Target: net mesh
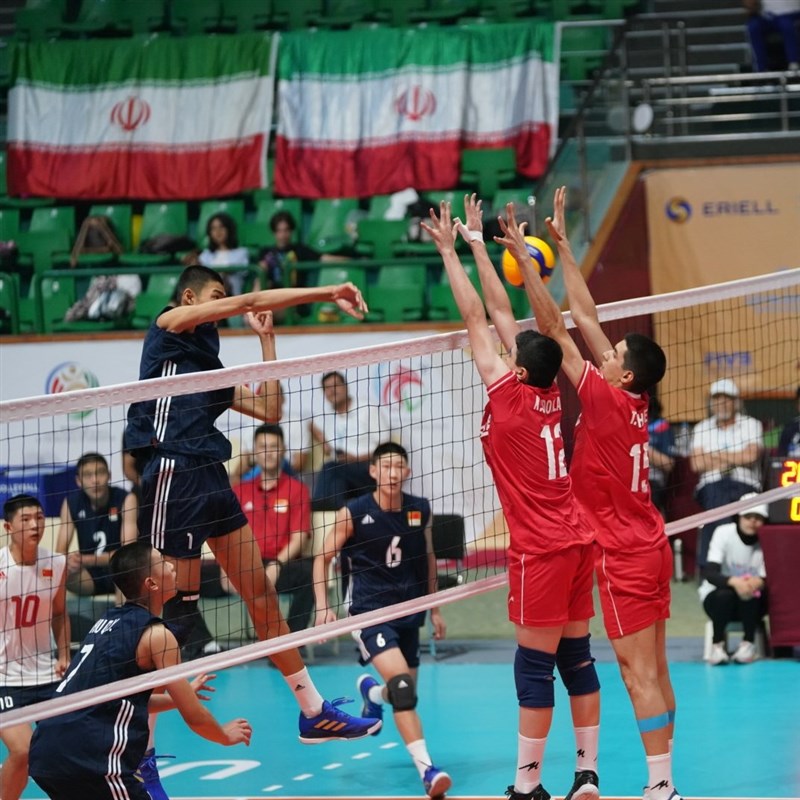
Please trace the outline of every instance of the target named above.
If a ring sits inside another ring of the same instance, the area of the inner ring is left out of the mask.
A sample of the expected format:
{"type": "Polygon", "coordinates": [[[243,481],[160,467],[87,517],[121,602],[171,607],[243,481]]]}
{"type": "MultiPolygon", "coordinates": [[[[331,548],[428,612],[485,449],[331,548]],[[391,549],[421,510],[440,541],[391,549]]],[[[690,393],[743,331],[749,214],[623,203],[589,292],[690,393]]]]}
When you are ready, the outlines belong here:
{"type": "MultiPolygon", "coordinates": [[[[69,484],[49,485],[41,475],[68,475],[81,454],[101,452],[117,475],[122,464],[122,439],[128,408],[133,402],[279,380],[284,394],[282,424],[287,446],[286,460],[300,481],[308,482],[313,509],[306,555],[320,554],[336,506],[320,489],[320,471],[332,452],[364,451],[389,438],[408,450],[411,472],[404,491],[430,500],[440,589],[434,594],[348,618],[342,579],[344,560],[340,558],[329,578],[329,598],[339,620],[258,643],[241,599],[228,592],[208,552],[204,551],[203,613],[207,624],[228,650],[193,662],[4,714],[3,724],[42,718],[165,683],[169,679],[242,663],[293,647],[333,637],[373,624],[498,588],[505,583],[506,526],[477,437],[486,394],[471,360],[466,333],[460,331],[319,356],[248,365],[210,372],[3,402],[0,406],[0,462],[5,466],[5,494],[36,493],[49,508],[58,507],[69,484]],[[333,370],[344,376],[355,413],[338,423],[321,390],[321,377],[333,370]],[[314,443],[312,424],[327,442],[314,443]]],[[[770,487],[756,500],[736,502],[703,512],[692,497],[696,481],[689,459],[692,426],[707,416],[708,388],[715,379],[734,378],[747,400],[747,410],[763,422],[765,453],[773,453],[781,423],[791,415],[800,351],[797,321],[800,310],[800,269],[673,294],[609,304],[598,311],[612,342],[633,330],[653,335],[666,349],[669,367],[658,393],[664,424],[670,428],[674,467],[664,477],[664,492],[658,496],[671,537],[685,537],[682,567],[693,573],[691,541],[700,525],[718,520],[757,502],[798,503],[796,486],[770,487]]],[[[252,476],[255,421],[230,410],[220,417],[217,425],[233,446],[233,457],[225,465],[233,484],[252,476]]],[[[74,629],[89,626],[115,598],[70,594],[68,602],[74,629]]],[[[563,383],[565,444],[569,455],[571,434],[579,409],[573,388],[563,383]]],[[[50,519],[45,544],[54,545],[59,521],[50,519]]],[[[370,485],[351,487],[354,494],[370,485]]]]}

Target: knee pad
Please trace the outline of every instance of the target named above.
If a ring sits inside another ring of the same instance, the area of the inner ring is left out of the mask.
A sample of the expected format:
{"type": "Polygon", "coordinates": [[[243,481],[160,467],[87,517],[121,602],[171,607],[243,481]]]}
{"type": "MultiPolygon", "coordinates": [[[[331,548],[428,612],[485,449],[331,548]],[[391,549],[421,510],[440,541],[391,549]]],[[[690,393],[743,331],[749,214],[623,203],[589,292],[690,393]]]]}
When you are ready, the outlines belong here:
{"type": "Polygon", "coordinates": [[[520,706],[530,708],[552,708],[554,704],[554,670],[557,656],[539,650],[518,646],[515,657],[514,670],[517,695],[520,706]]]}
{"type": "Polygon", "coordinates": [[[199,614],[198,607],[199,592],[179,592],[164,604],[161,616],[169,629],[175,636],[181,648],[186,644],[195,625],[199,614]]]}
{"type": "Polygon", "coordinates": [[[402,711],[409,711],[415,709],[417,702],[417,697],[415,683],[413,677],[407,673],[403,673],[390,679],[387,683],[387,689],[388,699],[395,712],[402,711]]]}
{"type": "Polygon", "coordinates": [[[599,691],[600,687],[599,681],[594,664],[595,659],[591,655],[589,641],[591,636],[587,635],[583,637],[571,638],[562,638],[559,644],[556,655],[556,662],[560,676],[570,696],[586,695],[599,691]]]}

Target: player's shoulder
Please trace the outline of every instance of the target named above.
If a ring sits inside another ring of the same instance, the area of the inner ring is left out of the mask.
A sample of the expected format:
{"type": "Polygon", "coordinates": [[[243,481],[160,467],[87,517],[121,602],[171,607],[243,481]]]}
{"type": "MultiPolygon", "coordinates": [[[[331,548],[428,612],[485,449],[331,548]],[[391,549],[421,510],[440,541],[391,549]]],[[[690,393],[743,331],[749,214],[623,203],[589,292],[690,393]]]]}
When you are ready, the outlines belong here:
{"type": "Polygon", "coordinates": [[[403,507],[418,509],[428,512],[430,511],[430,501],[426,497],[409,494],[404,492],[403,495],[403,507]]]}
{"type": "Polygon", "coordinates": [[[353,499],[348,502],[345,507],[350,513],[353,519],[362,516],[376,508],[380,510],[370,491],[353,499]]]}
{"type": "Polygon", "coordinates": [[[128,491],[124,488],[120,486],[110,486],[110,501],[109,505],[119,507],[121,506],[128,494],[128,491]]]}

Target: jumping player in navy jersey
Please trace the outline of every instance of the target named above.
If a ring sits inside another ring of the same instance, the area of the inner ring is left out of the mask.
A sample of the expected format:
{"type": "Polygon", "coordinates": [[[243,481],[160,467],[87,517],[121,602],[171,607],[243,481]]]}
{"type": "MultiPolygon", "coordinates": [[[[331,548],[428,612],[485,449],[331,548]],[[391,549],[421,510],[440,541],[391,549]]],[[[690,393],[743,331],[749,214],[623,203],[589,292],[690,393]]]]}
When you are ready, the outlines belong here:
{"type": "MultiPolygon", "coordinates": [[[[231,456],[231,444],[215,426],[216,419],[229,408],[264,421],[278,419],[278,393],[253,391],[245,386],[198,391],[186,395],[164,396],[130,405],[124,449],[135,452],[143,465],[138,531],[175,566],[178,594],[164,605],[164,619],[174,628],[179,644],[185,642],[200,617],[198,607],[201,548],[205,541],[246,605],[258,637],[263,640],[291,632],[281,614],[276,591],[267,578],[253,533],[231,488],[224,464],[231,456]]],[[[226,297],[222,276],[207,267],[189,266],[182,272],[176,291],[178,306],[164,308],[147,332],[141,358],[140,379],[198,373],[220,369],[218,321],[241,314],[260,339],[264,360],[274,359],[271,310],[309,302],[331,301],[359,320],[366,307],[357,288],[352,283],[306,289],[277,289],[226,297]]],[[[307,743],[363,737],[381,725],[380,720],[354,718],[321,697],[307,671],[297,648],[271,655],[300,706],[300,740],[307,743]]]]}
{"type": "Polygon", "coordinates": [[[565,464],[561,431],[561,398],[555,379],[563,356],[556,341],[533,331],[521,331],[483,242],[481,202],[473,195],[465,197],[466,225],[451,217],[450,203],[441,202],[439,217],[432,210],[426,225],[442,257],[454,298],[467,328],[475,365],[489,396],[480,431],[486,461],[491,470],[510,534],[508,615],[515,628],[517,644],[514,673],[519,706],[516,777],[505,793],[512,800],[550,800],[541,780],[543,758],[554,708],[554,673],[556,666],[569,695],[576,742],[576,765],[573,783],[565,800],[593,800],[599,797],[598,763],[599,683],[590,650],[589,620],[593,615],[592,586],[592,543],[595,533],[576,501],[565,464]],[[509,355],[502,359],[487,323],[483,303],[466,274],[454,247],[458,232],[469,243],[477,265],[487,307],[498,334],[509,355]]]}
{"type": "Polygon", "coordinates": [[[630,333],[614,346],[602,330],[594,302],[572,252],[565,228],[565,187],[555,192],[553,218],[545,221],[559,251],[572,317],[599,366],[584,360],[566,328],[560,310],[532,266],[524,244],[524,223],[517,226],[512,205],[508,205],[508,221],[500,223],[505,236],[495,241],[506,246],[520,264],[526,290],[541,331],[558,341],[564,353],[562,368],[581,400],[581,415],[575,428],[575,446],[571,467],[577,497],[596,529],[595,567],[605,626],[631,700],[647,759],[648,779],[644,800],[681,800],[672,780],[672,739],[676,704],[666,657],[666,621],[669,616],[672,555],[662,517],[652,502],[648,472],[648,390],[661,380],[666,370],[666,356],[658,344],[642,334],[630,333]]]}
{"type": "MultiPolygon", "coordinates": [[[[148,738],[148,713],[177,708],[187,724],[197,735],[222,745],[249,744],[252,732],[250,724],[241,717],[221,726],[199,700],[210,676],[201,676],[192,683],[181,679],[165,685],[167,694],[152,695],[152,689],[40,721],[32,739],[29,766],[30,775],[52,800],[120,800],[149,800],[150,795],[134,774],[144,753],[148,738]]],[[[124,606],[111,609],[94,624],[53,695],[61,698],[83,690],[103,687],[109,683],[178,664],[180,660],[176,639],[160,617],[164,602],[176,593],[174,566],[143,541],[126,545],[114,553],[109,564],[116,584],[126,599],[124,606]]]]}
{"type": "MultiPolygon", "coordinates": [[[[316,625],[334,621],[337,615],[329,606],[326,578],[331,560],[339,554],[349,563],[350,583],[350,615],[383,608],[396,603],[420,597],[436,591],[436,567],[431,538],[431,514],[428,499],[405,494],[401,486],[410,473],[406,449],[396,443],[388,442],[377,446],[371,457],[369,475],[376,483],[375,491],[352,500],[337,512],[335,521],[327,533],[322,551],[314,561],[314,585],[316,604],[316,625]]],[[[384,682],[382,686],[369,673],[359,677],[358,686],[364,700],[362,716],[382,718],[382,703],[390,702],[395,722],[430,797],[442,797],[453,783],[447,773],[433,765],[423,735],[421,721],[415,709],[417,702],[416,681],[419,664],[419,629],[424,621],[424,611],[389,622],[370,626],[354,633],[360,649],[362,664],[373,663],[384,682]]],[[[431,617],[436,639],[445,637],[445,624],[438,608],[431,608],[431,617]]]]}

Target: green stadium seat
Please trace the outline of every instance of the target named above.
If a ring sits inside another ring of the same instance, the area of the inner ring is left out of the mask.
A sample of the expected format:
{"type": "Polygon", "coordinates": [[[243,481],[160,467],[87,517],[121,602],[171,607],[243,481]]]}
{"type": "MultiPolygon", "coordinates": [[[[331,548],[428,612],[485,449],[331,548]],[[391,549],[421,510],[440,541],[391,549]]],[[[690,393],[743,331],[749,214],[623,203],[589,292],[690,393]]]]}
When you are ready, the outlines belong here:
{"type": "Polygon", "coordinates": [[[298,233],[302,222],[302,201],[298,198],[282,198],[269,196],[271,197],[260,200],[257,205],[254,221],[263,224],[269,229],[269,224],[272,217],[279,211],[288,211],[292,216],[298,227],[298,233]]]}
{"type": "Polygon", "coordinates": [[[462,151],[461,168],[461,183],[476,186],[479,198],[488,198],[494,195],[502,183],[513,181],[516,177],[516,152],[511,146],[502,148],[467,148],[462,151]]]}
{"type": "Polygon", "coordinates": [[[391,205],[392,195],[375,195],[370,198],[366,219],[385,219],[388,211],[391,205]]]}
{"type": "MultiPolygon", "coordinates": [[[[7,90],[10,85],[10,52],[8,42],[4,39],[0,39],[0,87],[7,90]]],[[[0,194],[5,194],[4,186],[0,194]]]]}
{"type": "Polygon", "coordinates": [[[134,36],[146,35],[154,31],[163,30],[166,26],[166,11],[165,0],[136,0],[136,2],[126,2],[125,7],[125,17],[129,20],[131,32],[134,36]]]}
{"type": "Polygon", "coordinates": [[[346,227],[350,213],[358,209],[358,201],[353,198],[338,198],[334,199],[323,199],[315,201],[308,234],[304,239],[308,245],[322,253],[334,253],[351,244],[352,240],[347,231],[346,227]]]}
{"type": "Polygon", "coordinates": [[[41,321],[41,333],[51,333],[55,331],[55,326],[62,322],[66,313],[76,301],[75,282],[73,278],[68,276],[60,277],[43,276],[39,285],[39,298],[41,321]]]}
{"type": "Polygon", "coordinates": [[[356,251],[360,254],[375,259],[388,259],[393,257],[399,246],[407,237],[408,224],[407,220],[390,220],[365,218],[358,222],[358,239],[356,245],[356,251]]]}
{"type": "Polygon", "coordinates": [[[135,329],[147,329],[155,318],[169,303],[175,291],[181,272],[177,271],[152,274],[148,279],[147,288],[136,297],[134,313],[131,322],[131,327],[135,329]]]}
{"type": "Polygon", "coordinates": [[[356,24],[371,20],[376,15],[376,0],[324,0],[322,14],[313,18],[313,22],[321,27],[334,28],[349,27],[356,24]]]}
{"type": "Polygon", "coordinates": [[[64,13],[60,3],[52,2],[34,6],[29,5],[16,11],[14,18],[16,37],[21,40],[32,42],[40,42],[58,36],[63,23],[64,13]]]}
{"type": "MultiPolygon", "coordinates": [[[[177,201],[166,203],[149,203],[145,205],[140,233],[140,244],[159,234],[168,234],[178,236],[186,236],[188,228],[188,214],[186,202],[177,201]]],[[[140,266],[156,265],[169,263],[172,259],[170,254],[124,253],[119,260],[122,265],[140,266]]]]}
{"type": "Polygon", "coordinates": [[[497,22],[507,22],[512,21],[518,17],[531,14],[533,10],[531,0],[480,0],[478,5],[480,13],[491,18],[497,22]]]}
{"type": "MultiPolygon", "coordinates": [[[[353,264],[342,263],[337,265],[327,264],[320,268],[315,285],[322,286],[351,282],[361,289],[362,294],[366,295],[366,272],[364,268],[353,264]]],[[[309,324],[357,324],[358,320],[340,311],[335,303],[312,303],[311,315],[304,320],[309,324]]]]}
{"type": "Polygon", "coordinates": [[[20,232],[20,211],[15,208],[0,208],[0,241],[16,241],[20,232]]]}
{"type": "Polygon", "coordinates": [[[561,80],[566,79],[572,81],[583,81],[589,79],[593,70],[598,69],[602,64],[608,49],[608,32],[601,27],[565,27],[562,32],[561,67],[561,80]]]}
{"type": "Polygon", "coordinates": [[[495,215],[503,213],[508,202],[512,202],[516,204],[527,205],[530,203],[530,199],[534,197],[533,189],[506,188],[504,189],[499,189],[494,195],[492,199],[491,206],[492,210],[495,215]]]}
{"type": "Polygon", "coordinates": [[[19,233],[17,239],[19,255],[18,266],[25,268],[32,268],[37,273],[51,269],[56,265],[68,263],[73,239],[65,228],[56,228],[52,230],[31,230],[19,233]]]}
{"type": "Polygon", "coordinates": [[[220,24],[222,9],[220,0],[172,0],[171,7],[171,22],[173,30],[177,33],[188,35],[202,35],[218,28],[220,24]]]}
{"type": "Polygon", "coordinates": [[[245,218],[244,201],[239,199],[232,200],[211,200],[202,202],[200,208],[197,223],[196,239],[199,241],[205,241],[207,223],[212,216],[218,213],[225,213],[232,217],[237,227],[237,231],[240,231],[245,218]]]}
{"type": "Polygon", "coordinates": [[[376,15],[381,20],[388,21],[392,27],[404,27],[425,20],[428,7],[428,0],[376,0],[376,15]]]}
{"type": "Polygon", "coordinates": [[[268,28],[272,22],[273,0],[236,0],[236,3],[228,3],[223,6],[223,13],[222,22],[224,26],[231,27],[238,33],[246,33],[268,28]]]}
{"type": "Polygon", "coordinates": [[[479,4],[478,0],[429,0],[423,14],[424,21],[445,21],[454,22],[458,20],[462,17],[477,12],[479,8],[479,4]]]}
{"type": "Polygon", "coordinates": [[[0,272],[0,334],[16,334],[20,331],[19,308],[19,288],[18,283],[10,273],[0,272]]]}
{"type": "Polygon", "coordinates": [[[132,207],[128,204],[110,204],[106,205],[98,204],[91,206],[89,213],[91,215],[104,216],[108,218],[114,231],[122,246],[125,252],[131,251],[132,233],[131,223],[132,221],[132,207]]]}
{"type": "Polygon", "coordinates": [[[372,322],[398,323],[423,320],[425,313],[425,302],[427,271],[424,264],[402,264],[382,267],[379,271],[376,284],[368,288],[368,299],[369,311],[365,321],[372,322]]]}
{"type": "Polygon", "coordinates": [[[53,206],[34,209],[32,215],[29,228],[30,232],[36,232],[60,230],[65,230],[73,240],[76,232],[75,213],[75,208],[71,206],[53,206]]]}
{"type": "Polygon", "coordinates": [[[273,0],[273,11],[272,24],[290,30],[305,30],[317,20],[323,16],[324,10],[323,0],[273,0]]]}
{"type": "Polygon", "coordinates": [[[74,22],[62,23],[61,30],[66,33],[77,34],[92,34],[101,31],[112,31],[118,33],[130,33],[130,26],[125,13],[125,0],[82,0],[77,18],[74,22]]]}
{"type": "MultiPolygon", "coordinates": [[[[428,319],[442,321],[461,321],[461,316],[451,290],[447,273],[443,271],[439,282],[429,287],[428,319]]],[[[470,262],[464,262],[464,268],[468,275],[471,282],[482,297],[482,289],[476,266],[470,262]]]]}

